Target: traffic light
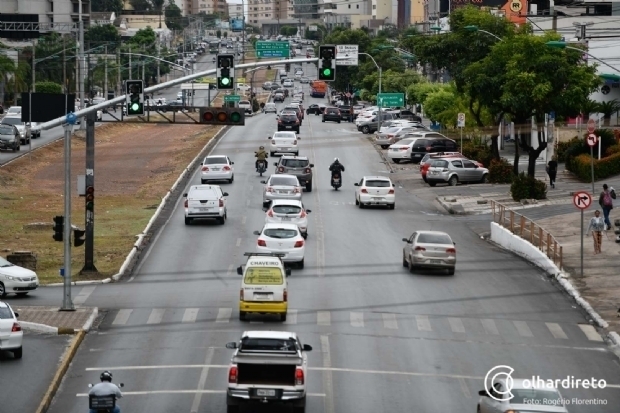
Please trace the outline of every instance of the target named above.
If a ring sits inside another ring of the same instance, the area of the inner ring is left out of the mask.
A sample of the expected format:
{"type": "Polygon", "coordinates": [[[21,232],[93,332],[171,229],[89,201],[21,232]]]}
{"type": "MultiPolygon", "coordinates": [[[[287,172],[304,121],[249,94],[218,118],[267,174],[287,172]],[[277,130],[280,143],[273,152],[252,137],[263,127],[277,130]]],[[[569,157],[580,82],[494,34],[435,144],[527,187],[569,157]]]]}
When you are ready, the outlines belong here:
{"type": "Polygon", "coordinates": [[[245,125],[245,112],[243,108],[222,108],[209,107],[200,109],[200,124],[219,125],[226,125],[241,126],[245,125]]]}
{"type": "Polygon", "coordinates": [[[127,115],[144,115],[144,87],[142,80],[126,80],[126,93],[127,115]]]}
{"type": "Polygon", "coordinates": [[[235,71],[234,66],[234,55],[230,54],[223,55],[217,55],[217,81],[218,89],[234,89],[234,75],[235,71]]]}
{"type": "Polygon", "coordinates": [[[288,64],[285,64],[285,71],[288,72],[290,71],[290,64],[286,63],[288,64]]]}
{"type": "Polygon", "coordinates": [[[85,198],[86,204],[86,210],[90,212],[94,211],[94,186],[90,186],[86,188],[86,194],[85,198]]]}
{"type": "Polygon", "coordinates": [[[321,60],[319,70],[319,74],[318,79],[324,81],[334,81],[336,77],[336,46],[332,45],[324,45],[319,47],[319,56],[321,60]]]}
{"type": "Polygon", "coordinates": [[[54,241],[62,242],[63,240],[64,228],[64,216],[55,216],[53,219],[54,225],[53,227],[54,233],[53,237],[54,241]]]}
{"type": "Polygon", "coordinates": [[[84,235],[85,237],[85,230],[73,229],[74,235],[74,244],[72,244],[76,247],[82,246],[85,242],[84,235]]]}

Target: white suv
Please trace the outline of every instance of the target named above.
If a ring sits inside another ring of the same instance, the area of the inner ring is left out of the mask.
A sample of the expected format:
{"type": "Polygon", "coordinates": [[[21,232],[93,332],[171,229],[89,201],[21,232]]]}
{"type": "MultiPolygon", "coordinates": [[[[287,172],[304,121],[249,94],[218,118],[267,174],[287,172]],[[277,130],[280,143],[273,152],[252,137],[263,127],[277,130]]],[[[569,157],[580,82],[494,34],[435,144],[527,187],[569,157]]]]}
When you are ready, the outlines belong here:
{"type": "Polygon", "coordinates": [[[225,224],[227,217],[226,197],[228,196],[228,193],[222,191],[219,185],[192,185],[188,192],[184,194],[185,200],[184,204],[185,212],[185,225],[190,225],[194,219],[216,219],[221,225],[225,224]]]}

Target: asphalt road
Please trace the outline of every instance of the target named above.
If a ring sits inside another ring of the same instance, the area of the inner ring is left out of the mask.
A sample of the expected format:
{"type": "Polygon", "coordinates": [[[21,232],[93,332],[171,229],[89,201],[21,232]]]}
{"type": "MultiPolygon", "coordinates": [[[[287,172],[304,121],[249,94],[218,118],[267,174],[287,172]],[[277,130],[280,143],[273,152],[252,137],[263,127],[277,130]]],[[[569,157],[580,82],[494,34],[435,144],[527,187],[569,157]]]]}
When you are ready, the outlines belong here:
{"type": "Polygon", "coordinates": [[[19,360],[14,359],[12,353],[0,351],[0,388],[3,394],[0,411],[5,412],[35,412],[55,373],[56,368],[65,349],[70,342],[71,336],[55,336],[38,334],[26,332],[23,343],[23,358],[19,360]]]}
{"type": "MultiPolygon", "coordinates": [[[[235,183],[222,185],[229,194],[228,223],[185,226],[180,203],[132,278],[126,282],[74,289],[74,296],[82,292],[81,304],[97,306],[108,312],[97,330],[86,337],[49,412],[54,413],[82,413],[87,405],[87,383],[96,381],[101,370],[111,369],[116,381],[126,383],[120,406],[127,412],[225,412],[226,368],[232,352],[224,348],[225,343],[237,340],[244,329],[292,330],[315,349],[309,356],[308,413],[392,411],[442,412],[474,412],[485,373],[495,365],[509,365],[515,369],[514,377],[540,376],[549,380],[568,377],[605,379],[609,385],[619,385],[620,364],[573,304],[535,268],[522,260],[485,242],[471,229],[469,220],[439,214],[435,207],[411,193],[398,190],[396,210],[355,208],[353,184],[363,176],[387,173],[374,147],[348,123],[321,123],[320,117],[306,116],[301,131],[301,155],[309,156],[315,165],[314,191],[304,194],[304,203],[312,212],[304,270],[294,270],[289,280],[289,315],[286,324],[268,319],[239,322],[237,309],[240,280],[234,269],[244,262],[243,252],[255,250],[256,237],[251,232],[262,228],[264,213],[261,209],[261,179],[254,171],[254,152],[276,128],[272,114],[247,119],[245,127],[233,128],[214,150],[215,154],[227,154],[235,163],[235,183]],[[410,274],[401,266],[402,239],[418,228],[449,231],[457,245],[458,261],[456,275],[410,274]],[[345,166],[344,185],[338,193],[329,187],[329,165],[337,155],[345,166]]],[[[606,399],[605,406],[570,406],[570,412],[616,412],[620,401],[619,387],[598,390],[563,390],[565,397],[606,399]]],[[[38,290],[35,300],[40,303],[61,297],[59,288],[38,290]]],[[[306,97],[306,107],[314,100],[306,97]]]]}

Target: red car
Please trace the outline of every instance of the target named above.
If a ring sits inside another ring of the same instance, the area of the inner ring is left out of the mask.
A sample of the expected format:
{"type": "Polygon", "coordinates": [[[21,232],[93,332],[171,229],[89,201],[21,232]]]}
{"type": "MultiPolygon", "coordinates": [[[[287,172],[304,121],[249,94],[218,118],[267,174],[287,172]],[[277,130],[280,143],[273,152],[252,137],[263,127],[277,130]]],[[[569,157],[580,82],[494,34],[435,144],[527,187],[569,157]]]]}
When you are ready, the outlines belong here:
{"type": "MultiPolygon", "coordinates": [[[[445,153],[436,153],[430,154],[424,157],[420,163],[420,172],[425,183],[427,181],[426,176],[431,163],[430,161],[434,159],[449,158],[457,158],[468,159],[460,153],[456,152],[447,152],[445,153]]],[[[484,167],[484,165],[477,161],[473,160],[471,161],[480,167],[484,167]]]]}

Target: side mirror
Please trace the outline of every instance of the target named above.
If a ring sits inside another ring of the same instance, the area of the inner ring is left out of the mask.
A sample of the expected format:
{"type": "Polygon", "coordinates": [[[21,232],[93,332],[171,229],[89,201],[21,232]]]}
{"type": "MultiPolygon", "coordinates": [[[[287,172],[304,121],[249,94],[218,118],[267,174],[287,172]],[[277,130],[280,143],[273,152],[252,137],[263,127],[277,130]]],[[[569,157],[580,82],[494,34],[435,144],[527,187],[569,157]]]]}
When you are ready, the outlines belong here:
{"type": "Polygon", "coordinates": [[[287,277],[291,275],[291,270],[290,268],[286,268],[285,270],[285,274],[287,277]]]}
{"type": "Polygon", "coordinates": [[[15,317],[18,318],[19,318],[19,313],[15,312],[14,313],[15,317]]]}
{"type": "Polygon", "coordinates": [[[454,245],[456,246],[456,243],[454,241],[453,244],[454,245]]]}
{"type": "Polygon", "coordinates": [[[259,236],[261,235],[261,232],[259,231],[253,231],[253,234],[259,236]]]}
{"type": "Polygon", "coordinates": [[[276,166],[277,168],[278,164],[277,162],[276,162],[274,162],[274,166],[276,166]]]}
{"type": "Polygon", "coordinates": [[[240,266],[238,267],[237,268],[237,274],[239,275],[243,275],[243,268],[244,267],[240,266]]]}
{"type": "Polygon", "coordinates": [[[222,194],[225,198],[226,197],[230,195],[226,192],[222,192],[224,193],[222,194]]]}
{"type": "Polygon", "coordinates": [[[314,164],[309,164],[309,167],[312,167],[310,168],[314,167],[314,164]]]}
{"type": "Polygon", "coordinates": [[[354,183],[354,186],[359,186],[359,183],[354,183]]]}
{"type": "Polygon", "coordinates": [[[266,184],[268,182],[266,181],[260,181],[262,184],[266,184]]]}
{"type": "Polygon", "coordinates": [[[306,213],[311,213],[312,211],[308,209],[307,208],[306,213]]]}
{"type": "Polygon", "coordinates": [[[408,238],[402,238],[403,243],[404,242],[408,242],[407,243],[409,242],[408,238]]]}
{"type": "Polygon", "coordinates": [[[119,387],[122,387],[120,388],[124,387],[124,383],[119,383],[119,387]]]}
{"type": "Polygon", "coordinates": [[[189,194],[185,193],[184,192],[183,197],[187,197],[187,195],[189,194]]]}
{"type": "Polygon", "coordinates": [[[304,344],[303,347],[303,351],[310,352],[308,351],[312,351],[312,347],[310,345],[306,344],[304,344]]]}
{"type": "Polygon", "coordinates": [[[231,164],[234,165],[235,163],[231,161],[231,164]]]}
{"type": "Polygon", "coordinates": [[[235,342],[230,342],[225,345],[225,347],[228,349],[237,349],[237,343],[235,342]]]}
{"type": "Polygon", "coordinates": [[[268,140],[271,140],[273,138],[270,136],[269,135],[268,140]]]}
{"type": "Polygon", "coordinates": [[[489,395],[486,390],[480,390],[478,393],[479,396],[488,397],[489,397],[489,395]]]}
{"type": "Polygon", "coordinates": [[[202,166],[205,164],[202,162],[199,164],[202,166]]]}

